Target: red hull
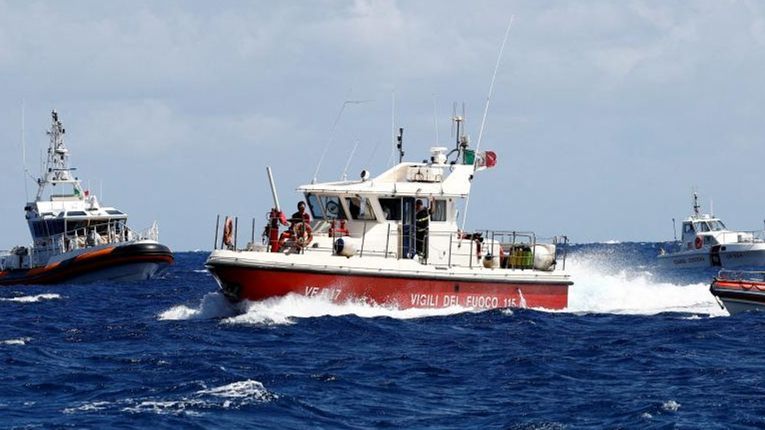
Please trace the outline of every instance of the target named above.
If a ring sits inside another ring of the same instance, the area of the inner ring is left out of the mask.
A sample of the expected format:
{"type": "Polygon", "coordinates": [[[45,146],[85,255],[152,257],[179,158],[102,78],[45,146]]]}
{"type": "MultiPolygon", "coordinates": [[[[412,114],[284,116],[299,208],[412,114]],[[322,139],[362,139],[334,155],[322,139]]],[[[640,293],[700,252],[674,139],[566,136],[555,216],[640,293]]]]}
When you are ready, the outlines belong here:
{"type": "Polygon", "coordinates": [[[307,296],[326,295],[336,302],[361,299],[375,304],[396,306],[401,309],[414,308],[434,308],[456,306],[479,309],[517,307],[528,307],[554,309],[566,308],[569,282],[492,282],[462,279],[436,279],[405,277],[335,274],[323,272],[293,271],[224,265],[208,264],[208,268],[218,280],[225,295],[234,301],[245,300],[257,301],[293,293],[307,296]]]}

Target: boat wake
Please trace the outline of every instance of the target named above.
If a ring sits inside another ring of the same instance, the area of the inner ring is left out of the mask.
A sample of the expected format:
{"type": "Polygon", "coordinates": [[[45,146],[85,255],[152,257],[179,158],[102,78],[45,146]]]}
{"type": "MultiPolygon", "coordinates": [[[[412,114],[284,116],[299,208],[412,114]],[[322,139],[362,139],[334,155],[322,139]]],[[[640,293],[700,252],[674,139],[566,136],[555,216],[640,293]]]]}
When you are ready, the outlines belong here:
{"type": "Polygon", "coordinates": [[[411,319],[458,314],[471,311],[472,310],[457,306],[440,308],[417,309],[413,308],[403,310],[395,308],[370,304],[363,301],[351,301],[343,303],[334,303],[328,297],[320,296],[308,297],[295,294],[285,296],[257,302],[245,302],[241,304],[243,312],[239,315],[227,318],[223,322],[233,324],[288,324],[293,323],[295,318],[309,318],[327,316],[338,316],[353,315],[364,318],[387,317],[397,319],[411,319]]]}
{"type": "Polygon", "coordinates": [[[605,313],[639,315],[653,315],[665,312],[677,312],[699,314],[714,316],[728,316],[727,312],[721,308],[710,293],[708,283],[682,283],[678,284],[659,280],[651,271],[644,268],[631,270],[606,256],[590,255],[572,255],[567,262],[567,269],[574,283],[569,292],[569,307],[563,312],[582,313],[605,313]]]}
{"type": "Polygon", "coordinates": [[[363,318],[387,317],[397,319],[412,319],[456,314],[476,311],[458,306],[441,308],[400,310],[392,307],[374,305],[361,301],[334,303],[329,297],[319,296],[309,297],[292,293],[283,297],[276,297],[257,302],[247,301],[237,304],[231,304],[219,291],[204,296],[198,307],[194,308],[183,305],[176,306],[161,313],[157,318],[164,320],[220,319],[226,324],[271,325],[282,325],[295,323],[296,319],[317,317],[354,315],[363,318]]]}
{"type": "Polygon", "coordinates": [[[219,292],[205,294],[196,308],[192,308],[185,305],[181,305],[175,306],[159,314],[158,320],[194,320],[215,319],[229,317],[239,313],[237,307],[229,302],[224,295],[219,292]]]}

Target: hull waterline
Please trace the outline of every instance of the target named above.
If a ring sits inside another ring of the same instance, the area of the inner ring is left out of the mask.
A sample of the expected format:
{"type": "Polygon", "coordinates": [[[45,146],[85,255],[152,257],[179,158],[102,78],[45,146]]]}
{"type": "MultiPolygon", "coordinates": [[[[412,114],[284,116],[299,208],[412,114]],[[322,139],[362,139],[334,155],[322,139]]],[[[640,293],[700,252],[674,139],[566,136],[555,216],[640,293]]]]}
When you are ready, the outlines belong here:
{"type": "Polygon", "coordinates": [[[145,280],[161,275],[174,260],[173,255],[167,246],[156,243],[134,243],[123,245],[103,248],[83,253],[73,257],[38,268],[18,270],[7,270],[0,273],[0,285],[35,284],[51,284],[67,282],[121,281],[145,280]]]}
{"type": "Polygon", "coordinates": [[[492,281],[454,277],[447,279],[423,276],[417,277],[388,274],[373,275],[348,273],[334,273],[330,271],[292,270],[209,263],[207,267],[217,280],[224,294],[232,301],[250,300],[256,301],[293,294],[308,296],[324,296],[338,303],[355,300],[402,309],[415,308],[435,308],[455,306],[482,309],[516,307],[527,307],[553,309],[562,309],[567,306],[568,288],[571,282],[503,281],[492,281]]]}

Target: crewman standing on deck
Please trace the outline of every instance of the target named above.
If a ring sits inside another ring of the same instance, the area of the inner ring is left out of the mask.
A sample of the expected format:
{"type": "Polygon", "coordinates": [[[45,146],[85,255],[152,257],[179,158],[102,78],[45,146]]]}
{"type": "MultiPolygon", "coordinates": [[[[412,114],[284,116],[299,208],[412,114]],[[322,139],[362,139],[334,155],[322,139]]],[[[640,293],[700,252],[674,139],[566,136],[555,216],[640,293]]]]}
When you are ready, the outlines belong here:
{"type": "Polygon", "coordinates": [[[415,203],[415,222],[416,236],[415,247],[417,255],[420,255],[423,259],[427,259],[428,239],[430,216],[430,210],[424,206],[423,201],[418,198],[415,203]]]}

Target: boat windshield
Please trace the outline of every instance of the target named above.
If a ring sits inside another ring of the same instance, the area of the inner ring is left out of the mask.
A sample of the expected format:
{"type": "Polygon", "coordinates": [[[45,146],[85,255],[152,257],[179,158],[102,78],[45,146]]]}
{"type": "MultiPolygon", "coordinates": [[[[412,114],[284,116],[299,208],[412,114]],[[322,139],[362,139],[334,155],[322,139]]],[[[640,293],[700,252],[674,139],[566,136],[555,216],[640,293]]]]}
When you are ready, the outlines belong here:
{"type": "Polygon", "coordinates": [[[713,231],[719,231],[726,230],[726,228],[722,221],[718,220],[710,220],[709,223],[710,229],[713,231]]]}
{"type": "Polygon", "coordinates": [[[339,196],[319,196],[312,194],[308,194],[305,196],[314,219],[347,219],[340,200],[339,196]]]}
{"type": "Polygon", "coordinates": [[[694,223],[695,232],[706,232],[710,231],[710,229],[707,223],[705,222],[698,222],[694,223]]]}

